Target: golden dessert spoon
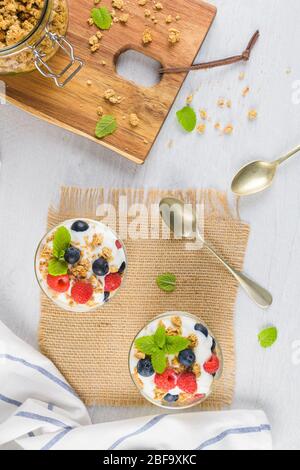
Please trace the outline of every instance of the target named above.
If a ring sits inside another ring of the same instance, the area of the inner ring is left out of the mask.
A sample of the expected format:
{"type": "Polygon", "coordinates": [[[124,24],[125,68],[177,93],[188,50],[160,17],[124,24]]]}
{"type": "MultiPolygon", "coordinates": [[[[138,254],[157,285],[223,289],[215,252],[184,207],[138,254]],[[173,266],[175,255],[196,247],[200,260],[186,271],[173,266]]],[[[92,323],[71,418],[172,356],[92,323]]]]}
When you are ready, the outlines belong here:
{"type": "Polygon", "coordinates": [[[279,166],[300,151],[300,145],[284,156],[273,162],[257,161],[248,164],[241,169],[233,179],[231,187],[232,191],[239,196],[246,196],[255,194],[269,188],[272,184],[278,168],[279,166]]]}
{"type": "Polygon", "coordinates": [[[170,197],[166,197],[161,200],[159,207],[161,216],[165,223],[177,237],[187,239],[192,239],[196,236],[198,240],[201,240],[203,244],[222,264],[233,276],[251,299],[260,307],[266,309],[272,304],[273,300],[272,295],[262,287],[242,273],[236,270],[227,263],[204,239],[199,230],[195,212],[191,210],[187,210],[185,204],[180,200],[170,197]]]}

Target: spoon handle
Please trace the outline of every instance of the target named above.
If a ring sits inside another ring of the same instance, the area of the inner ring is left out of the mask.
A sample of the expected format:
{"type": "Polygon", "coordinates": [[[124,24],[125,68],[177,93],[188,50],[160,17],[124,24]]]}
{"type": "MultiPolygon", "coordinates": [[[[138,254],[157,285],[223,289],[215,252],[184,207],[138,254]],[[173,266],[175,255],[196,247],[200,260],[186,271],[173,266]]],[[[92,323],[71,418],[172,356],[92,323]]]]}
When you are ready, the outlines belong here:
{"type": "Polygon", "coordinates": [[[202,237],[198,231],[198,238],[201,239],[205,246],[223,265],[234,277],[238,281],[240,285],[251,299],[259,306],[265,309],[271,306],[273,299],[271,294],[265,289],[249,278],[244,274],[237,271],[233,268],[212,248],[202,237]]]}
{"type": "Polygon", "coordinates": [[[275,163],[278,165],[282,164],[283,163],[300,151],[300,146],[297,146],[297,147],[293,149],[285,155],[277,160],[276,161],[275,163]]]}

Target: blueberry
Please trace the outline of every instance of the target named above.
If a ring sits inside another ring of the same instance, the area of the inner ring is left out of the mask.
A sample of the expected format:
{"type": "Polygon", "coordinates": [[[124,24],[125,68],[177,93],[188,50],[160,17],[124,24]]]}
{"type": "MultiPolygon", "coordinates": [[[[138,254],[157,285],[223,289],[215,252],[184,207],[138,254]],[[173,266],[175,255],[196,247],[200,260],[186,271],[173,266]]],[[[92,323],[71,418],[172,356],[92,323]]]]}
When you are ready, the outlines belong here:
{"type": "Polygon", "coordinates": [[[197,323],[194,327],[195,330],[200,332],[206,337],[208,337],[208,332],[207,328],[203,325],[199,323],[197,323]]]}
{"type": "Polygon", "coordinates": [[[109,300],[110,292],[104,292],[104,302],[107,302],[109,300]]]}
{"type": "Polygon", "coordinates": [[[144,377],[149,377],[153,375],[154,374],[154,370],[150,359],[148,358],[144,358],[146,359],[140,359],[137,365],[137,370],[140,375],[144,377]]]}
{"type": "Polygon", "coordinates": [[[168,402],[169,403],[173,403],[178,401],[179,397],[179,395],[173,395],[168,393],[168,394],[164,396],[164,401],[168,402]]]}
{"type": "Polygon", "coordinates": [[[179,362],[186,367],[189,367],[193,365],[196,359],[194,352],[190,349],[187,349],[180,352],[178,358],[179,358],[179,362]]]}
{"type": "Polygon", "coordinates": [[[126,268],[126,265],[125,260],[121,265],[118,272],[119,274],[123,274],[126,268]]]}
{"type": "Polygon", "coordinates": [[[214,338],[212,338],[212,344],[211,349],[212,353],[214,353],[216,348],[216,342],[214,338]]]}
{"type": "Polygon", "coordinates": [[[81,254],[80,250],[77,248],[70,246],[65,253],[64,258],[66,262],[72,265],[73,265],[79,261],[81,254]]]}
{"type": "Polygon", "coordinates": [[[72,224],[71,229],[72,230],[76,232],[84,232],[88,230],[89,229],[89,225],[85,222],[80,220],[77,220],[72,224]]]}
{"type": "Polygon", "coordinates": [[[95,275],[100,276],[105,276],[109,271],[109,265],[106,259],[102,257],[101,257],[94,261],[94,262],[92,266],[92,269],[95,275]]]}

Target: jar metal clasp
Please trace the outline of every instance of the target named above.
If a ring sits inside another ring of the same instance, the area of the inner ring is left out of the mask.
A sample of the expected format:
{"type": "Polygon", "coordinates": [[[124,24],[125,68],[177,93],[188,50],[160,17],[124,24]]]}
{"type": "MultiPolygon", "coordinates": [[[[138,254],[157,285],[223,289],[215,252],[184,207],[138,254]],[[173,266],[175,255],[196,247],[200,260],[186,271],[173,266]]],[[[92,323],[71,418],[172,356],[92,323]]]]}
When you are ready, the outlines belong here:
{"type": "Polygon", "coordinates": [[[34,55],[34,62],[37,69],[44,77],[53,79],[56,85],[61,88],[71,81],[74,76],[80,71],[84,64],[84,62],[79,58],[75,56],[74,49],[70,42],[64,37],[46,30],[45,34],[34,46],[30,46],[34,55]],[[45,38],[49,38],[52,42],[54,48],[57,44],[61,50],[69,57],[70,61],[63,70],[57,73],[54,72],[44,59],[46,54],[41,51],[39,47],[45,38]],[[72,72],[68,74],[68,73],[72,67],[72,72]]]}

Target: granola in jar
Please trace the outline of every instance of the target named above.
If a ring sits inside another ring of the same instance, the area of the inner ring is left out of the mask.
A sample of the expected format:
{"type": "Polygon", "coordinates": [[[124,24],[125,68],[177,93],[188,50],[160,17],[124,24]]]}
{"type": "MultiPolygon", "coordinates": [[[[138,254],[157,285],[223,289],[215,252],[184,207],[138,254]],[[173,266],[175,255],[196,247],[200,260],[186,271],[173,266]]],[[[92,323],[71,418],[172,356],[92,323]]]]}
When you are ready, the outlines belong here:
{"type": "Polygon", "coordinates": [[[42,38],[47,30],[60,36],[65,36],[68,24],[68,8],[66,0],[0,0],[0,74],[11,74],[31,71],[35,69],[34,59],[34,55],[30,47],[34,47],[36,43],[42,40],[38,47],[40,52],[44,55],[44,61],[48,60],[56,53],[59,46],[53,44],[50,38],[42,38]]]}

